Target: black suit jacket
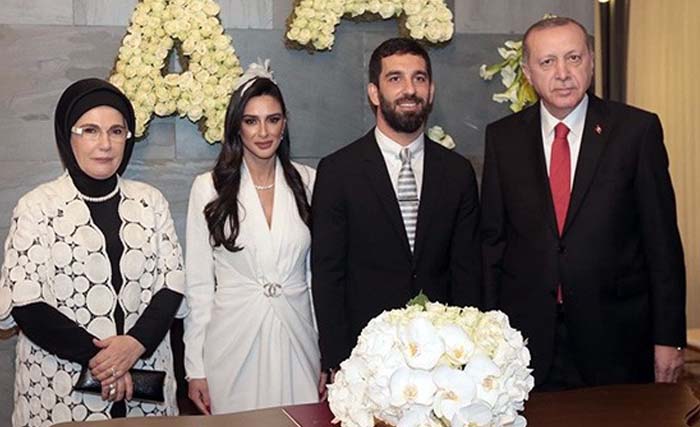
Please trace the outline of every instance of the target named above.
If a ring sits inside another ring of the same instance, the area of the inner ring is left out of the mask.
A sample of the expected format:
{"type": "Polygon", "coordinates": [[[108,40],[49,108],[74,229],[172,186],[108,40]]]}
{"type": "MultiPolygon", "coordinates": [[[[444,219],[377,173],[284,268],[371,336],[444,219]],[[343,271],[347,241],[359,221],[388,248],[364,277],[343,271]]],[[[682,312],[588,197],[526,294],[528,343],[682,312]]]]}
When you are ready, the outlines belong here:
{"type": "Polygon", "coordinates": [[[589,385],[653,381],[653,345],[685,346],[685,275],[683,255],[676,219],[675,203],[660,121],[656,115],[618,103],[605,102],[589,94],[589,103],[569,207],[562,237],[558,235],[543,151],[539,104],[489,125],[486,130],[485,164],[482,185],[482,225],[485,305],[502,309],[529,341],[536,382],[541,383],[549,370],[552,359],[556,309],[555,290],[558,283],[562,284],[567,325],[574,346],[575,362],[589,385]]]}
{"type": "Polygon", "coordinates": [[[480,300],[481,263],[478,230],[478,192],[473,169],[469,161],[425,137],[423,178],[415,242],[415,256],[411,253],[395,193],[383,158],[372,130],[365,136],[322,160],[318,166],[312,206],[312,281],[315,309],[318,322],[323,368],[332,368],[348,357],[361,331],[371,319],[386,310],[402,307],[421,290],[433,301],[461,305],[477,305],[480,300]]]}

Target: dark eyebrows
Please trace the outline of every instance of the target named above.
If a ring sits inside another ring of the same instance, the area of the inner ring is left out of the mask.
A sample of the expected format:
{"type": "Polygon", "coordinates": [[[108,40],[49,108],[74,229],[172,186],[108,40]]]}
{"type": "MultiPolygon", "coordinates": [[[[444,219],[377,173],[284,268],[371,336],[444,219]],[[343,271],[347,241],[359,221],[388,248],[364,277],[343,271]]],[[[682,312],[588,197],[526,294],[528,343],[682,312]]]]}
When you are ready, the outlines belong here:
{"type": "Polygon", "coordinates": [[[397,76],[399,76],[403,74],[401,71],[395,70],[391,70],[393,71],[388,71],[385,75],[386,78],[397,76]]]}
{"type": "Polygon", "coordinates": [[[428,77],[428,75],[427,71],[421,70],[420,70],[415,73],[414,72],[414,76],[428,77]]]}
{"type": "MultiPolygon", "coordinates": [[[[78,125],[76,123],[75,127],[82,128],[86,127],[90,127],[102,129],[98,124],[89,122],[78,125]]],[[[117,127],[126,129],[127,128],[126,124],[114,124],[108,128],[108,130],[117,127]]]]}
{"type": "MultiPolygon", "coordinates": [[[[391,70],[393,71],[389,71],[383,76],[386,78],[397,76],[400,76],[407,73],[404,72],[399,70],[391,70]]],[[[428,78],[428,74],[427,71],[423,70],[419,70],[412,73],[412,77],[413,77],[419,76],[428,78]]]]}
{"type": "Polygon", "coordinates": [[[88,122],[87,123],[79,124],[79,125],[76,123],[75,127],[83,128],[84,127],[98,127],[99,129],[99,125],[98,125],[94,123],[88,122]]]}
{"type": "MultiPolygon", "coordinates": [[[[283,118],[284,116],[282,112],[276,112],[278,113],[273,113],[263,117],[262,118],[267,119],[272,118],[279,117],[283,118]]],[[[259,119],[262,117],[261,116],[250,114],[243,114],[242,119],[254,118],[255,119],[259,119]]]]}

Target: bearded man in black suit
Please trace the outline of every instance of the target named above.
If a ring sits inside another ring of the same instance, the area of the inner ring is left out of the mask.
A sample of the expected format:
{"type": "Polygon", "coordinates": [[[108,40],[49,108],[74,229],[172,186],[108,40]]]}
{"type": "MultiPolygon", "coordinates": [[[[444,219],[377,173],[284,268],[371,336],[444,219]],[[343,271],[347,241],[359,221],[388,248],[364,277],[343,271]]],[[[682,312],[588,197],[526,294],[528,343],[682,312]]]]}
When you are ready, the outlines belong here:
{"type": "Polygon", "coordinates": [[[312,281],[315,309],[318,322],[323,369],[334,369],[350,354],[360,332],[372,318],[386,310],[402,307],[421,290],[432,300],[462,306],[480,303],[481,258],[478,231],[478,192],[473,169],[468,160],[432,141],[424,135],[425,123],[432,105],[435,90],[429,55],[416,41],[398,38],[385,41],[373,52],[369,67],[368,97],[376,115],[376,126],[363,137],[325,158],[319,163],[312,205],[312,281]]]}

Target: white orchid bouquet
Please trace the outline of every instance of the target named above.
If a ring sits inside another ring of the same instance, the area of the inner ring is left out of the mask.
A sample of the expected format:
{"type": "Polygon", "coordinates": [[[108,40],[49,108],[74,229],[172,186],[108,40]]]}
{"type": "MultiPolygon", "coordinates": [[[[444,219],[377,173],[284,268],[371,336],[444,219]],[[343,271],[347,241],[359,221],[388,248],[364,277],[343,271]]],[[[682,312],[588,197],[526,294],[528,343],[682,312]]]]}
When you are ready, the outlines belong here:
{"type": "Polygon", "coordinates": [[[524,409],[524,403],[534,385],[534,379],[529,368],[530,354],[520,333],[509,325],[508,317],[500,311],[481,312],[473,307],[459,308],[425,301],[405,308],[384,312],[369,322],[362,332],[350,357],[341,364],[333,384],[329,385],[329,404],[337,422],[344,427],[371,427],[384,424],[399,427],[501,427],[525,427],[526,419],[518,413],[524,409]]]}
{"type": "Polygon", "coordinates": [[[176,113],[181,117],[187,116],[192,122],[199,122],[206,140],[211,143],[223,140],[225,112],[235,84],[242,72],[242,68],[231,43],[231,37],[226,35],[218,17],[220,7],[215,0],[140,0],[133,15],[113,70],[109,79],[111,83],[121,89],[133,104],[136,117],[136,136],[141,137],[145,132],[152,115],[167,116],[176,113]],[[166,73],[167,57],[172,49],[177,49],[185,61],[183,73],[166,73]]]}
{"type": "Polygon", "coordinates": [[[517,112],[539,100],[533,88],[528,81],[522,70],[521,62],[523,57],[522,46],[522,41],[506,41],[503,47],[499,47],[498,51],[503,60],[502,62],[488,66],[484,64],[480,68],[480,77],[485,80],[491,80],[496,74],[500,73],[502,83],[507,89],[501,93],[495,93],[492,98],[495,102],[501,103],[506,102],[510,102],[510,110],[517,112]]]}
{"type": "Polygon", "coordinates": [[[355,20],[400,18],[402,33],[414,39],[436,44],[447,42],[452,38],[454,32],[453,15],[443,0],[297,0],[287,23],[285,38],[288,47],[313,50],[330,50],[333,45],[335,28],[343,16],[355,20]]]}

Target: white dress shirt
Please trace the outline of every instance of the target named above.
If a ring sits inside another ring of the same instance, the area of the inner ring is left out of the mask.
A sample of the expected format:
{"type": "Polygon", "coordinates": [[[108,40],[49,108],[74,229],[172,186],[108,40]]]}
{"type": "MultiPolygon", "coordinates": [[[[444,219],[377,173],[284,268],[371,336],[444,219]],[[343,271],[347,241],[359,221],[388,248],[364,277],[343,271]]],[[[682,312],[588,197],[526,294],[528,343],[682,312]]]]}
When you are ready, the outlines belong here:
{"type": "MultiPolygon", "coordinates": [[[[375,137],[385,162],[395,194],[398,194],[398,178],[402,163],[399,155],[404,146],[394,141],[380,131],[378,127],[375,127],[375,137]]],[[[420,133],[418,137],[407,146],[411,153],[411,165],[416,181],[418,196],[420,200],[421,193],[424,158],[424,134],[420,133]]]]}
{"type": "Polygon", "coordinates": [[[555,133],[555,127],[559,122],[563,122],[569,129],[567,137],[570,149],[571,173],[570,185],[573,189],[575,173],[580,150],[588,103],[588,95],[586,94],[577,107],[562,120],[558,119],[551,114],[542,103],[540,109],[542,138],[547,171],[549,176],[551,157],[551,151],[555,133]]]}

